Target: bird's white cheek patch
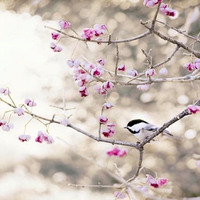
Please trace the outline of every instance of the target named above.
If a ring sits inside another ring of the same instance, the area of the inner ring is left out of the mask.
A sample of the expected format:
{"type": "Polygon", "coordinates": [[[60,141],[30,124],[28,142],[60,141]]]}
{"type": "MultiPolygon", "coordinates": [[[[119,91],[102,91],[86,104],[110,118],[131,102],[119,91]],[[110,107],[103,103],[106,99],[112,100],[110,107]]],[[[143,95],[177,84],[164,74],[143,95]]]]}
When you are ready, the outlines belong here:
{"type": "Polygon", "coordinates": [[[146,127],[147,125],[148,124],[141,122],[143,123],[135,124],[134,126],[130,127],[129,128],[134,132],[140,132],[138,131],[146,127]]]}

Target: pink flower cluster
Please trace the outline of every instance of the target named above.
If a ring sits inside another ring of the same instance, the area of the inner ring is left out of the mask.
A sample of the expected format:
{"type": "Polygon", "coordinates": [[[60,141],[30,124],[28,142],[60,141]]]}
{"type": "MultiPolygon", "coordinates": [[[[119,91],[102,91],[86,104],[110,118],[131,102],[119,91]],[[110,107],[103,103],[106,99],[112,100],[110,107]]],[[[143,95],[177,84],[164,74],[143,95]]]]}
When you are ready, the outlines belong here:
{"type": "Polygon", "coordinates": [[[167,184],[168,182],[169,181],[165,178],[160,178],[156,179],[151,176],[152,175],[147,174],[146,177],[147,175],[147,180],[146,180],[149,185],[155,188],[158,188],[163,186],[167,184]]]}
{"type": "MultiPolygon", "coordinates": [[[[137,71],[133,69],[134,70],[127,70],[127,74],[131,76],[137,76],[138,74],[138,72],[137,71]]],[[[126,67],[127,68],[125,64],[123,64],[117,67],[118,72],[119,71],[126,71],[126,67]]]]}
{"type": "MultiPolygon", "coordinates": [[[[168,7],[168,5],[164,3],[161,3],[160,8],[160,12],[165,15],[167,16],[171,16],[174,17],[176,13],[175,10],[171,9],[173,8],[168,7]]],[[[143,4],[148,7],[153,7],[157,5],[159,3],[163,1],[161,0],[144,0],[143,4]]]]}
{"type": "Polygon", "coordinates": [[[77,59],[75,60],[68,60],[67,62],[68,66],[74,69],[74,73],[73,78],[77,83],[79,87],[80,85],[79,92],[81,95],[81,97],[85,97],[89,95],[89,92],[87,86],[86,88],[86,84],[90,83],[94,78],[92,77],[99,77],[103,75],[104,73],[104,66],[106,62],[104,59],[100,58],[98,60],[97,58],[97,63],[84,63],[77,59]]]}
{"type": "Polygon", "coordinates": [[[46,142],[48,144],[52,144],[54,141],[55,140],[51,137],[53,136],[48,135],[50,134],[44,133],[42,131],[38,131],[38,135],[35,139],[35,141],[39,143],[46,142]]]}
{"type": "MultiPolygon", "coordinates": [[[[70,22],[61,20],[60,19],[59,24],[61,29],[67,29],[71,26],[70,22]]],[[[62,47],[59,46],[53,42],[50,44],[50,48],[53,49],[54,52],[60,52],[62,51],[62,47]]],[[[56,32],[52,32],[51,35],[53,40],[59,40],[61,37],[60,33],[56,32]]]]}
{"type": "Polygon", "coordinates": [[[103,83],[102,84],[101,86],[97,85],[94,86],[94,91],[102,95],[106,95],[108,92],[114,88],[114,84],[110,81],[107,81],[103,83]]]}
{"type": "MultiPolygon", "coordinates": [[[[38,131],[38,134],[36,138],[35,137],[35,141],[39,143],[46,142],[47,144],[51,144],[55,141],[54,140],[49,134],[45,133],[41,132],[43,131],[38,131]]],[[[20,135],[19,135],[18,139],[22,142],[26,142],[30,140],[31,138],[31,136],[26,134],[22,134],[20,135]]]]}
{"type": "Polygon", "coordinates": [[[113,156],[122,157],[126,155],[127,154],[127,150],[123,149],[120,149],[117,147],[113,148],[112,150],[108,151],[107,152],[108,157],[109,156],[113,156]]]}
{"type": "MultiPolygon", "coordinates": [[[[83,31],[81,35],[82,38],[86,40],[90,40],[94,37],[99,37],[100,35],[104,35],[106,33],[107,27],[105,24],[96,24],[92,27],[94,28],[87,28],[83,29],[83,31]]],[[[100,41],[102,39],[98,38],[96,39],[100,41]]]]}
{"type": "Polygon", "coordinates": [[[197,58],[193,61],[195,62],[190,62],[185,64],[183,67],[188,69],[188,71],[190,71],[191,73],[191,71],[200,69],[200,59],[198,58],[197,58]]]}
{"type": "MultiPolygon", "coordinates": [[[[105,135],[103,136],[106,137],[112,137],[115,133],[115,124],[113,123],[108,123],[108,118],[103,115],[100,115],[99,118],[99,123],[102,124],[106,125],[106,129],[102,130],[101,134],[105,135]]],[[[111,109],[114,105],[111,103],[107,102],[103,104],[102,109],[111,109]]]]}
{"type": "Polygon", "coordinates": [[[1,120],[0,123],[0,128],[1,126],[3,131],[8,131],[6,132],[11,131],[9,130],[14,128],[14,127],[13,123],[9,123],[4,120],[1,120]]]}
{"type": "Polygon", "coordinates": [[[115,130],[114,127],[115,129],[115,124],[113,123],[108,123],[110,124],[106,124],[106,129],[102,130],[102,135],[103,133],[104,137],[111,137],[115,134],[115,130]]]}

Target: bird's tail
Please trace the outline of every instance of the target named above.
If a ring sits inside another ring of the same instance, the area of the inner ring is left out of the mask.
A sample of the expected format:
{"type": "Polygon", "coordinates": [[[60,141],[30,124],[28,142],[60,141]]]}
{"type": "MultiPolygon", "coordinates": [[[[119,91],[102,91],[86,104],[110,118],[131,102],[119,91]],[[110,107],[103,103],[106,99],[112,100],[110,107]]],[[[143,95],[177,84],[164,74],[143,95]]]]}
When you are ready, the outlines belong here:
{"type": "Polygon", "coordinates": [[[175,136],[168,131],[169,130],[164,130],[163,133],[165,136],[171,139],[175,140],[179,142],[182,142],[184,140],[180,137],[178,136],[175,136]]]}

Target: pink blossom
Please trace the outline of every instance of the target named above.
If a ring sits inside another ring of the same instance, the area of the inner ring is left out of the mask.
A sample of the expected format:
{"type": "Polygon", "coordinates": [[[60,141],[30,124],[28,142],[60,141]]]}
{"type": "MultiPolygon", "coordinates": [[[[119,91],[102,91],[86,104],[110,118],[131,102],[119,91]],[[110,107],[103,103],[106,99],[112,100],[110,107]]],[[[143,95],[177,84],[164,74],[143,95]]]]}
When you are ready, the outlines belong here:
{"type": "Polygon", "coordinates": [[[41,132],[43,131],[38,131],[38,135],[35,139],[35,141],[41,143],[45,141],[47,144],[50,144],[54,142],[54,138],[53,140],[52,136],[51,136],[46,133],[41,132]]]}
{"type": "Polygon", "coordinates": [[[53,49],[54,52],[58,52],[62,51],[62,48],[61,47],[56,45],[56,44],[52,42],[50,45],[50,48],[53,49]]]}
{"type": "Polygon", "coordinates": [[[94,88],[94,92],[96,92],[100,94],[101,92],[101,86],[97,85],[96,85],[92,88],[94,88]]]}
{"type": "Polygon", "coordinates": [[[171,16],[174,17],[175,15],[175,10],[171,9],[173,8],[168,7],[168,5],[164,3],[161,3],[160,8],[161,13],[167,16],[171,16]]]}
{"type": "Polygon", "coordinates": [[[114,123],[110,123],[106,125],[107,127],[107,129],[103,130],[102,133],[104,136],[105,137],[111,137],[115,134],[115,130],[114,127],[115,129],[115,124],[114,123]]]}
{"type": "Polygon", "coordinates": [[[147,187],[145,186],[138,185],[137,188],[143,193],[148,193],[149,191],[147,187]]]}
{"type": "Polygon", "coordinates": [[[22,134],[20,135],[19,135],[18,139],[22,142],[28,141],[32,138],[31,137],[30,135],[22,134]]]}
{"type": "Polygon", "coordinates": [[[51,35],[53,40],[58,40],[60,38],[60,34],[56,32],[52,32],[51,35]]]}
{"type": "Polygon", "coordinates": [[[38,135],[35,139],[36,142],[42,143],[44,140],[44,136],[43,132],[39,131],[38,130],[38,135]]]}
{"type": "Polygon", "coordinates": [[[196,165],[199,169],[200,167],[200,160],[197,160],[196,163],[196,165]]]}
{"type": "Polygon", "coordinates": [[[75,81],[80,79],[80,77],[82,74],[86,74],[86,73],[82,68],[78,67],[79,68],[74,68],[74,76],[73,77],[75,81]]]}
{"type": "Polygon", "coordinates": [[[110,90],[114,88],[114,84],[110,81],[106,81],[108,82],[104,82],[101,86],[95,85],[94,87],[94,91],[100,93],[98,94],[106,95],[110,90]]]}
{"type": "Polygon", "coordinates": [[[108,125],[107,123],[107,128],[111,130],[114,130],[115,124],[113,123],[109,123],[108,125]]]}
{"type": "Polygon", "coordinates": [[[61,52],[62,51],[62,47],[58,46],[57,46],[52,50],[55,52],[61,52]]]}
{"type": "Polygon", "coordinates": [[[190,70],[190,72],[194,70],[195,69],[195,65],[194,64],[190,62],[191,63],[186,63],[183,67],[188,69],[189,72],[190,70]]]}
{"type": "Polygon", "coordinates": [[[196,114],[196,112],[200,111],[200,106],[192,105],[188,105],[188,107],[187,107],[189,112],[192,114],[196,114]]]}
{"type": "Polygon", "coordinates": [[[83,28],[83,33],[81,35],[82,38],[87,40],[91,40],[91,39],[94,35],[94,30],[91,28],[85,28],[84,30],[83,28]]]}
{"type": "Polygon", "coordinates": [[[147,6],[148,7],[152,7],[156,5],[161,2],[163,1],[161,0],[144,0],[143,5],[147,6]]]}
{"type": "Polygon", "coordinates": [[[118,71],[125,71],[126,70],[126,66],[125,65],[122,65],[118,66],[117,70],[118,68],[118,71]]]}
{"type": "Polygon", "coordinates": [[[19,116],[20,116],[24,115],[24,109],[20,107],[18,108],[16,108],[12,111],[19,116]]]}
{"type": "Polygon", "coordinates": [[[6,124],[6,121],[5,120],[1,120],[0,122],[0,126],[2,126],[6,124]]]}
{"type": "Polygon", "coordinates": [[[112,137],[114,133],[111,129],[106,129],[102,131],[101,134],[105,136],[103,137],[108,137],[106,138],[111,137],[112,137]]]}
{"type": "Polygon", "coordinates": [[[156,74],[155,69],[148,69],[147,71],[146,69],[145,75],[148,77],[150,77],[156,74]]]}
{"type": "Polygon", "coordinates": [[[0,121],[0,126],[1,126],[3,131],[11,131],[9,130],[14,128],[14,127],[13,123],[8,124],[7,122],[3,120],[4,121],[0,121]]]}
{"type": "Polygon", "coordinates": [[[152,175],[147,174],[146,177],[147,175],[147,180],[146,180],[149,185],[155,188],[158,188],[163,186],[167,184],[168,182],[169,181],[165,178],[162,178],[156,179],[151,176],[152,175]]]}
{"type": "Polygon", "coordinates": [[[168,70],[164,67],[160,69],[159,74],[162,75],[167,75],[168,74],[168,70]]]}
{"type": "Polygon", "coordinates": [[[74,60],[74,67],[79,67],[81,65],[81,61],[79,59],[75,59],[77,60],[74,60]]]}
{"type": "Polygon", "coordinates": [[[122,157],[126,155],[127,153],[128,152],[124,149],[120,150],[120,152],[118,153],[118,157],[122,157]]]}
{"type": "Polygon", "coordinates": [[[108,151],[107,150],[107,155],[110,156],[115,156],[122,157],[126,155],[127,153],[127,151],[123,149],[120,149],[117,147],[113,148],[112,150],[108,151]]]}
{"type": "Polygon", "coordinates": [[[55,142],[52,136],[51,135],[47,135],[45,138],[45,141],[48,143],[46,144],[51,144],[55,142]]]}
{"type": "Polygon", "coordinates": [[[102,38],[96,38],[96,39],[98,42],[96,43],[100,45],[102,40],[102,38]]]}
{"type": "Polygon", "coordinates": [[[73,68],[74,66],[74,61],[72,60],[68,60],[67,63],[70,68],[73,68]]]}
{"type": "Polygon", "coordinates": [[[100,35],[104,35],[107,28],[105,24],[100,24],[102,25],[98,24],[96,24],[93,26],[94,34],[94,35],[98,37],[100,35]]]}
{"type": "Polygon", "coordinates": [[[200,69],[200,59],[198,58],[197,57],[194,61],[194,65],[195,69],[198,69],[196,70],[200,69]]]}
{"type": "Polygon", "coordinates": [[[138,75],[138,72],[135,70],[129,70],[128,69],[127,74],[134,77],[138,75]]]}
{"type": "Polygon", "coordinates": [[[110,81],[106,81],[108,82],[104,82],[102,85],[102,88],[108,91],[109,91],[114,88],[114,84],[110,81]]]}
{"type": "Polygon", "coordinates": [[[92,63],[86,63],[84,66],[85,70],[86,70],[90,72],[93,68],[94,69],[96,65],[92,63]]]}
{"type": "Polygon", "coordinates": [[[106,64],[106,60],[102,59],[103,58],[99,58],[98,60],[97,58],[97,62],[101,65],[104,66],[106,64]]]}
{"type": "Polygon", "coordinates": [[[103,115],[100,115],[99,118],[99,123],[104,124],[106,124],[108,122],[108,118],[103,115]]]}
{"type": "Polygon", "coordinates": [[[11,93],[9,89],[7,88],[0,88],[0,93],[4,94],[5,95],[9,95],[11,93]]]}
{"type": "Polygon", "coordinates": [[[114,106],[113,103],[111,103],[107,102],[103,104],[103,108],[105,109],[109,109],[113,107],[114,106]]]}
{"type": "Polygon", "coordinates": [[[53,49],[56,47],[56,44],[53,42],[50,43],[50,48],[53,49]]]}
{"type": "Polygon", "coordinates": [[[60,19],[59,24],[61,29],[67,29],[71,26],[70,22],[61,20],[60,19]]]}
{"type": "Polygon", "coordinates": [[[81,95],[81,97],[87,97],[89,95],[89,91],[88,91],[87,87],[83,86],[79,88],[79,92],[81,95]]]}
{"type": "Polygon", "coordinates": [[[77,76],[78,84],[80,87],[87,83],[89,83],[92,79],[92,77],[90,75],[86,74],[80,74],[78,78],[77,76]]]}
{"type": "Polygon", "coordinates": [[[25,102],[26,105],[30,107],[33,107],[37,105],[36,101],[35,103],[34,100],[26,99],[25,102]]]}
{"type": "Polygon", "coordinates": [[[139,90],[146,91],[149,89],[150,85],[148,84],[144,85],[137,85],[137,87],[139,90]]]}
{"type": "Polygon", "coordinates": [[[115,148],[111,149],[113,150],[107,151],[107,155],[111,156],[115,155],[113,156],[118,156],[118,155],[120,151],[120,149],[116,147],[115,148]]]}
{"type": "Polygon", "coordinates": [[[114,195],[116,198],[117,199],[122,199],[126,197],[126,194],[124,193],[118,192],[120,191],[116,191],[115,190],[114,195]]]}
{"type": "Polygon", "coordinates": [[[99,64],[95,66],[91,71],[91,75],[93,76],[97,76],[97,77],[101,76],[104,72],[103,66],[99,64]]]}
{"type": "Polygon", "coordinates": [[[70,123],[68,118],[63,119],[65,120],[60,121],[60,123],[61,125],[68,126],[70,123]]]}

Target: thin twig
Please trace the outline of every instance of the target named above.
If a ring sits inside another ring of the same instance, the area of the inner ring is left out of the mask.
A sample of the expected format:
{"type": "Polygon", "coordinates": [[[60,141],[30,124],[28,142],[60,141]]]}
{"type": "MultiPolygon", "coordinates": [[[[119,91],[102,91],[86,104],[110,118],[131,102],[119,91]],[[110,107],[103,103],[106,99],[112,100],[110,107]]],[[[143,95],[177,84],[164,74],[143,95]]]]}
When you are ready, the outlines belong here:
{"type": "Polygon", "coordinates": [[[166,37],[168,36],[161,34],[163,33],[156,31],[154,28],[152,31],[151,27],[149,27],[143,22],[140,23],[146,27],[146,28],[150,30],[155,34],[162,39],[174,44],[175,44],[181,47],[187,51],[191,53],[197,57],[198,58],[200,58],[200,52],[199,52],[195,50],[194,50],[186,45],[182,42],[175,40],[177,39],[173,39],[169,37],[166,37]]]}
{"type": "Polygon", "coordinates": [[[196,42],[200,42],[200,39],[199,41],[198,37],[194,37],[186,33],[186,31],[178,29],[169,25],[166,23],[159,20],[157,20],[155,21],[166,26],[169,28],[174,30],[180,34],[181,34],[187,37],[196,41],[196,42]]]}
{"type": "Polygon", "coordinates": [[[117,76],[118,76],[117,72],[119,60],[119,49],[118,44],[114,45],[116,46],[116,59],[115,72],[115,82],[117,82],[117,76]]]}
{"type": "Polygon", "coordinates": [[[47,26],[44,27],[58,32],[73,39],[74,39],[86,42],[105,43],[109,44],[124,43],[129,42],[140,39],[146,37],[146,36],[151,34],[151,32],[149,31],[146,32],[141,34],[134,37],[118,40],[104,40],[98,41],[100,40],[96,40],[90,39],[92,40],[87,40],[83,39],[83,38],[68,34],[60,30],[47,26]]]}

